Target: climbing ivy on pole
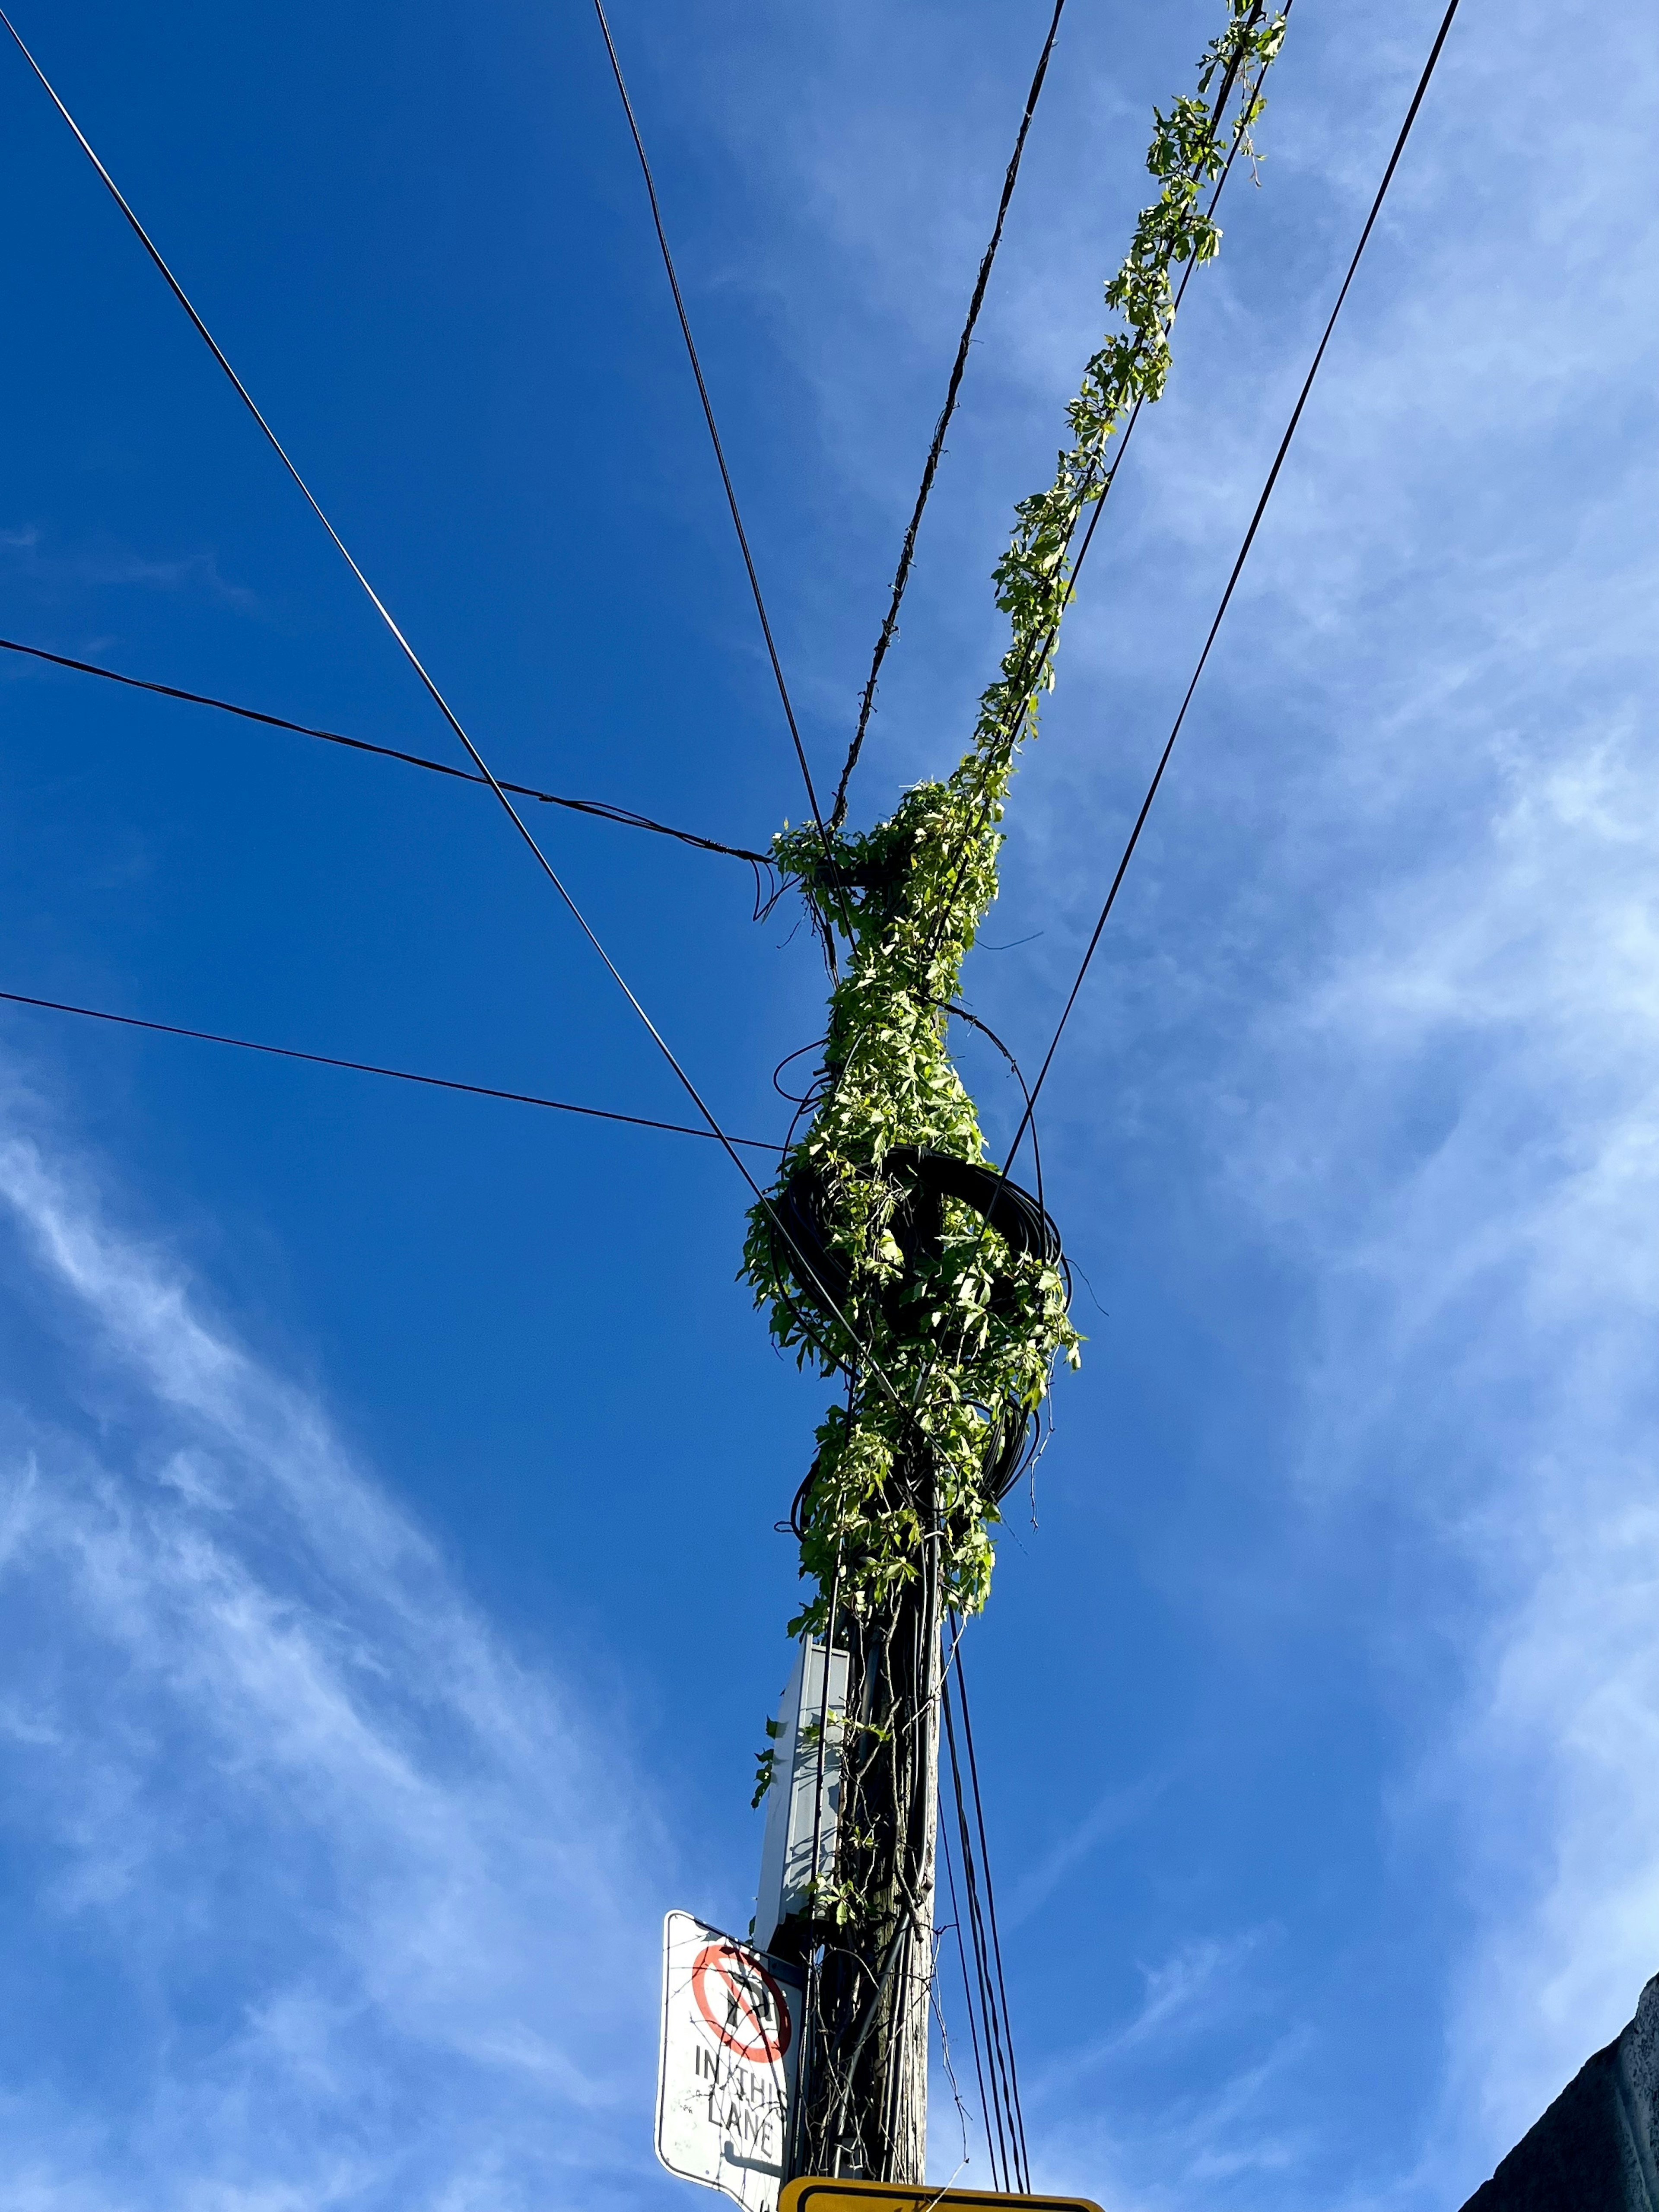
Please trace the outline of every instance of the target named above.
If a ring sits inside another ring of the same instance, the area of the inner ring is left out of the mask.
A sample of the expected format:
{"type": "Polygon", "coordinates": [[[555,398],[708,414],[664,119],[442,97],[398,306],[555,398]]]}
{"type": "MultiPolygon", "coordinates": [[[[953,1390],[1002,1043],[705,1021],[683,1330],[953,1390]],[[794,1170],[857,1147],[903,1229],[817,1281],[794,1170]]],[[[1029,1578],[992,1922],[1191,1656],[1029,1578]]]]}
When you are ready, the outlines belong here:
{"type": "Polygon", "coordinates": [[[978,1116],[947,1051],[947,1025],[963,960],[995,893],[1003,805],[1021,748],[1036,732],[1041,696],[1051,687],[1079,526],[1107,486],[1110,442],[1136,405],[1160,398],[1169,374],[1179,272],[1213,258],[1222,236],[1204,201],[1232,157],[1255,158],[1249,133],[1263,106],[1261,82],[1283,40],[1285,20],[1254,0],[1228,0],[1228,22],[1201,57],[1195,92],[1157,112],[1146,164],[1161,189],[1139,216],[1129,252],[1104,293],[1115,317],[1066,410],[1071,438],[1048,487],[1018,502],[1012,540],[992,574],[1011,632],[997,678],[982,695],[972,745],[949,779],[914,786],[889,818],[865,834],[787,827],[772,842],[777,865],[800,885],[822,927],[848,940],[849,955],[831,999],[819,1103],[807,1133],[786,1157],[776,1197],[752,1210],[744,1267],[779,1343],[848,1386],[820,1428],[812,1475],[799,1509],[803,1571],[817,1588],[792,1630],[823,1626],[832,1580],[852,1611],[875,1607],[916,1573],[924,1518],[912,1486],[897,1478],[908,1454],[927,1453],[945,1604],[967,1613],[981,1608],[989,1590],[997,1503],[986,1478],[1044,1400],[1056,1358],[1079,1362],[1061,1268],[1042,1251],[1018,1251],[966,1202],[945,1196],[935,1235],[916,1238],[916,1152],[984,1160],[978,1116]],[[777,1199],[805,1188],[814,1199],[823,1255],[815,1266],[781,1225],[777,1199]]]}
{"type": "MultiPolygon", "coordinates": [[[[1226,0],[1226,25],[1200,58],[1196,90],[1157,112],[1147,164],[1160,185],[1105,296],[1115,323],[1087,364],[1051,485],[1018,503],[1012,541],[993,573],[1010,637],[964,757],[947,780],[916,784],[885,821],[861,835],[815,822],[774,839],[775,860],[800,887],[826,942],[844,942],[809,1129],[785,1156],[778,1184],[750,1212],[744,1267],[778,1342],[842,1384],[793,1510],[808,1596],[791,1630],[828,1633],[849,1659],[832,1870],[815,1865],[806,1911],[769,1940],[807,1961],[802,2083],[787,2170],[915,2183],[925,2175],[943,1623],[981,1609],[990,1590],[999,1501],[1018,1475],[1058,1359],[1079,1357],[1059,1239],[1042,1207],[988,1163],[975,1109],[950,1057],[947,1033],[964,958],[996,891],[1003,807],[1021,748],[1035,734],[1072,588],[1079,531],[1108,487],[1111,440],[1165,387],[1180,282],[1218,250],[1212,190],[1249,141],[1285,22],[1257,0],[1226,0]]],[[[757,1799],[773,1782],[773,1760],[762,1753],[757,1799]]]]}

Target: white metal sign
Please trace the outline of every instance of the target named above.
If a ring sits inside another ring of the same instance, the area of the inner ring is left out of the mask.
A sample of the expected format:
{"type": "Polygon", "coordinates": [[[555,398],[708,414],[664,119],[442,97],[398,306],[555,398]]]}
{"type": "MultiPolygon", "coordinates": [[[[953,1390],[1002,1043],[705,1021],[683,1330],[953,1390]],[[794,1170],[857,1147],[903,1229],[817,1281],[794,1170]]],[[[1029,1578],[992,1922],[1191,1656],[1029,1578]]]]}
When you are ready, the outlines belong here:
{"type": "Polygon", "coordinates": [[[671,1912],[665,1922],[664,2004],[656,2137],[657,2154],[671,2172],[721,2190],[750,2212],[775,2212],[782,2181],[799,2051],[804,1981],[799,1969],[763,1954],[684,1912],[671,1912]]]}

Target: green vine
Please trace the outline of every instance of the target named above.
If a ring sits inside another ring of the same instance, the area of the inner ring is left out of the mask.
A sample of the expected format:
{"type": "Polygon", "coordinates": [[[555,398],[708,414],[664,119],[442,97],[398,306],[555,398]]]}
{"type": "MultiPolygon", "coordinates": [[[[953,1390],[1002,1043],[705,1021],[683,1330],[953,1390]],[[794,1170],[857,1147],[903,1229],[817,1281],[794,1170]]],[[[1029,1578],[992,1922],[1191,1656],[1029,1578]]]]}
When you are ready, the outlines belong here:
{"type": "Polygon", "coordinates": [[[1139,216],[1128,255],[1104,293],[1117,322],[1091,359],[1066,416],[1073,439],[1048,488],[1018,502],[1012,541],[993,572],[997,603],[1011,626],[997,680],[982,694],[972,745],[949,779],[913,787],[888,820],[863,834],[787,827],[773,842],[777,866],[800,885],[821,926],[846,939],[849,953],[830,1003],[821,1102],[807,1133],[787,1155],[775,1199],[751,1210],[744,1269],[779,1343],[823,1372],[848,1376],[848,1398],[817,1429],[817,1456],[801,1508],[801,1568],[817,1589],[790,1630],[823,1627],[832,1581],[853,1612],[868,1619],[916,1577],[925,1543],[937,1535],[942,1601],[966,1613],[981,1608],[989,1590],[997,1506],[985,1473],[1013,1422],[1023,1426],[1044,1401],[1057,1358],[1078,1364],[1081,1339],[1066,1315],[1066,1285],[1058,1267],[1012,1248],[964,1203],[943,1200],[941,1233],[908,1255],[900,1241],[915,1193],[898,1146],[985,1160],[977,1115],[947,1052],[948,1012],[980,923],[995,896],[1003,805],[1021,747],[1036,732],[1041,695],[1053,686],[1060,624],[1072,593],[1073,550],[1082,517],[1106,488],[1106,448],[1133,409],[1162,396],[1169,372],[1177,272],[1214,258],[1221,239],[1203,198],[1236,152],[1255,160],[1249,132],[1262,107],[1261,82],[1284,39],[1284,20],[1255,0],[1227,0],[1228,23],[1200,58],[1196,92],[1158,112],[1146,163],[1162,189],[1139,216]],[[843,1297],[830,1301],[779,1226],[778,1200],[793,1180],[812,1178],[843,1297]]]}

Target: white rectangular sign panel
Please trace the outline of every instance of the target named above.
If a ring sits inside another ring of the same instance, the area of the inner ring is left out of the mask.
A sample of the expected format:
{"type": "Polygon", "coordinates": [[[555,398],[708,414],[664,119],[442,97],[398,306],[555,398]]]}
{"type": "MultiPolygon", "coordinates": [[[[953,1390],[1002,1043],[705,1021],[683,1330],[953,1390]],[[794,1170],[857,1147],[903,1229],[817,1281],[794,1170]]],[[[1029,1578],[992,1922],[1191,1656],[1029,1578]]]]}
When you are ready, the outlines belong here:
{"type": "Polygon", "coordinates": [[[655,2145],[661,2162],[677,2176],[716,2187],[751,2212],[775,2212],[784,2176],[787,2131],[796,2087],[805,1983],[799,1969],[763,1954],[683,1912],[671,1912],[665,1922],[664,2009],[655,2145]]]}
{"type": "Polygon", "coordinates": [[[754,1934],[762,1947],[774,1940],[779,1926],[791,1915],[811,1911],[814,1883],[830,1879],[836,1865],[842,1748],[850,1658],[843,1649],[827,1654],[822,1641],[802,1638],[777,1722],[770,1730],[774,1753],[754,1934]]]}

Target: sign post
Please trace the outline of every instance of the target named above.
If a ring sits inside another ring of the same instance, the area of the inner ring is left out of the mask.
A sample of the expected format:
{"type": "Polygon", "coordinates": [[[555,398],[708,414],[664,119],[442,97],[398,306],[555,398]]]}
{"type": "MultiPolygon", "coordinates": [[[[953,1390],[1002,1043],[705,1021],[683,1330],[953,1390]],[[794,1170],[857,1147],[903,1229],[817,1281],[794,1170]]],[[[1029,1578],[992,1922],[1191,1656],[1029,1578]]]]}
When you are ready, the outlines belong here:
{"type": "Polygon", "coordinates": [[[805,1980],[799,1968],[762,1954],[684,1912],[671,1912],[665,1921],[664,2004],[656,2132],[657,2155],[672,2173],[721,2190],[750,2212],[776,2212],[784,2175],[799,2052],[805,1980]]]}

